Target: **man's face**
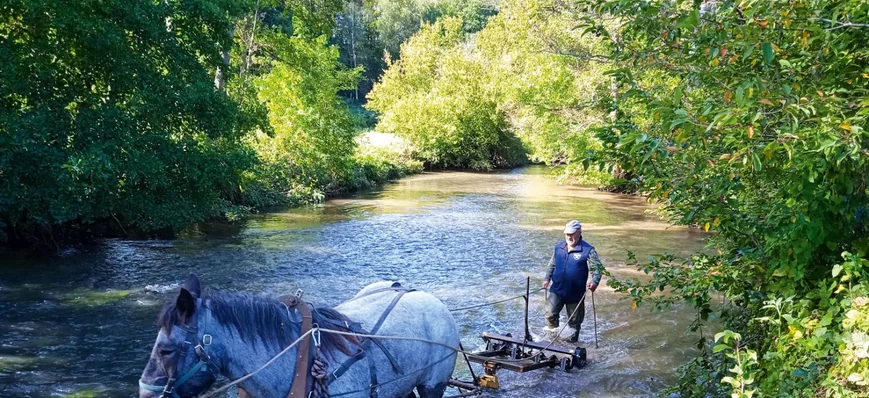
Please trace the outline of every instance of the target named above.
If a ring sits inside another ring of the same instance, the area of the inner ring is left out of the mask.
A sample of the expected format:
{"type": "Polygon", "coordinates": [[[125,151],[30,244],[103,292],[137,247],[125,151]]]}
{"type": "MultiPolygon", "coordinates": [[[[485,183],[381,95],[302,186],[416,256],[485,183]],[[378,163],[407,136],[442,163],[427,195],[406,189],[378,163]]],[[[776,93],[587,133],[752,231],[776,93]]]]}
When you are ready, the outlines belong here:
{"type": "Polygon", "coordinates": [[[569,246],[574,247],[578,246],[579,243],[581,239],[581,231],[577,231],[576,233],[570,234],[565,233],[565,240],[568,244],[569,246]]]}

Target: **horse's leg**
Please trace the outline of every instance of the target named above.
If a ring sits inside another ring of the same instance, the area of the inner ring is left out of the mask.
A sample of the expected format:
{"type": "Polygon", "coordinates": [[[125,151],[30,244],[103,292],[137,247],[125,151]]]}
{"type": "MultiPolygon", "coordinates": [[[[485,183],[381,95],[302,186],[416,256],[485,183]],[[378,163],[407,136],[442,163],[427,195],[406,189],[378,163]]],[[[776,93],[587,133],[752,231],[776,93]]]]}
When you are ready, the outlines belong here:
{"type": "Polygon", "coordinates": [[[420,398],[442,398],[448,383],[438,383],[437,385],[431,386],[420,385],[416,387],[419,394],[420,398]]]}

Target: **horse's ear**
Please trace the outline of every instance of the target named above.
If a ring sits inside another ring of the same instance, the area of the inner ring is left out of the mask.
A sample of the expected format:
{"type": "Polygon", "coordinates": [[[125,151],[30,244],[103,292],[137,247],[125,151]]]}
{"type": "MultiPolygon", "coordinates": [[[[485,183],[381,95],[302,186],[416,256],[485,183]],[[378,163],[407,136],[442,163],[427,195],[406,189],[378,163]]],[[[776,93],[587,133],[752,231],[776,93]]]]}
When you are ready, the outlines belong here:
{"type": "Polygon", "coordinates": [[[201,295],[201,291],[199,278],[194,274],[191,273],[188,277],[186,281],[184,282],[183,287],[185,289],[196,298],[199,298],[201,295]]]}
{"type": "Polygon", "coordinates": [[[192,318],[195,311],[196,303],[196,299],[190,291],[185,288],[181,288],[178,296],[176,302],[176,310],[183,323],[186,323],[187,320],[192,318]]]}

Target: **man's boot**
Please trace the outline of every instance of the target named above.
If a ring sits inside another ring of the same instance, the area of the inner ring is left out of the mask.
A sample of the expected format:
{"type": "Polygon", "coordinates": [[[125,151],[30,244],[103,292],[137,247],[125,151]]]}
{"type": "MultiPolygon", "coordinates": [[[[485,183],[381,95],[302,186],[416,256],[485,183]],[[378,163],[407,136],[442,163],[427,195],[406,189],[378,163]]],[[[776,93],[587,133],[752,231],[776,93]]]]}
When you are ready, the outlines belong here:
{"type": "Polygon", "coordinates": [[[569,342],[575,343],[578,342],[578,339],[580,331],[577,329],[574,333],[569,340],[569,342]]]}

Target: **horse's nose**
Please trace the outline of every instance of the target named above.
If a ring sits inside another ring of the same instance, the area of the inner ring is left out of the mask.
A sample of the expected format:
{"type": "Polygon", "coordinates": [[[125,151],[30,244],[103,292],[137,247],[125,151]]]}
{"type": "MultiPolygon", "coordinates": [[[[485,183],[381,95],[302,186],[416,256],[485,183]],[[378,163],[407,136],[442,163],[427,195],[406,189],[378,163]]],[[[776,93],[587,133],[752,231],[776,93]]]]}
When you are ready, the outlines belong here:
{"type": "Polygon", "coordinates": [[[167,380],[165,378],[161,378],[148,383],[144,382],[141,378],[139,381],[139,398],[158,398],[162,396],[164,387],[167,380]]]}
{"type": "Polygon", "coordinates": [[[161,393],[144,389],[140,387],[139,389],[139,393],[138,397],[141,398],[159,398],[161,394],[161,393]]]}

